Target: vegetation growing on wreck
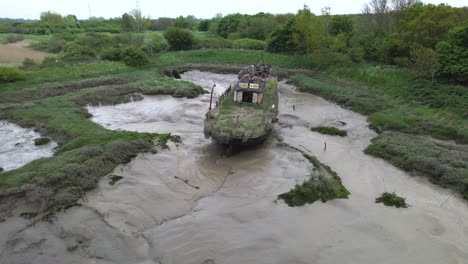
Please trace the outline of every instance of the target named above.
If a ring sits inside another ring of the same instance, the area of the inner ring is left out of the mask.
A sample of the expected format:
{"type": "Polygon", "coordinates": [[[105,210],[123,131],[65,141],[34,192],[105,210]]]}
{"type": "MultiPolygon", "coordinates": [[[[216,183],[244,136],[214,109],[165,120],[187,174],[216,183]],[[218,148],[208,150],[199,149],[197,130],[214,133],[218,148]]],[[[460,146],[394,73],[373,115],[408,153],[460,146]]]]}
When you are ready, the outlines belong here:
{"type": "Polygon", "coordinates": [[[342,130],[334,127],[328,126],[318,126],[310,128],[312,129],[310,130],[313,131],[323,134],[332,135],[336,135],[338,136],[343,137],[347,136],[347,132],[346,130],[342,130]]]}
{"type": "Polygon", "coordinates": [[[300,185],[296,185],[295,188],[285,193],[278,195],[278,198],[284,200],[290,207],[301,206],[312,203],[318,200],[325,202],[329,200],[348,198],[349,192],[343,185],[339,176],[329,167],[320,162],[316,157],[303,153],[304,157],[314,166],[310,178],[300,185]]]}
{"type": "Polygon", "coordinates": [[[233,101],[233,93],[231,92],[227,98],[223,100],[218,108],[214,113],[215,117],[205,121],[205,133],[212,134],[216,134],[220,137],[235,138],[245,141],[250,138],[259,138],[265,135],[272,127],[271,119],[275,117],[277,112],[277,104],[278,100],[277,93],[277,81],[273,78],[267,78],[267,83],[264,90],[263,102],[260,104],[256,104],[233,101]],[[275,108],[271,108],[273,104],[275,108]]]}
{"type": "Polygon", "coordinates": [[[394,206],[398,208],[406,208],[409,206],[408,205],[405,200],[405,198],[403,198],[397,195],[393,192],[393,193],[384,192],[380,197],[376,198],[376,203],[382,203],[387,206],[394,206]]]}

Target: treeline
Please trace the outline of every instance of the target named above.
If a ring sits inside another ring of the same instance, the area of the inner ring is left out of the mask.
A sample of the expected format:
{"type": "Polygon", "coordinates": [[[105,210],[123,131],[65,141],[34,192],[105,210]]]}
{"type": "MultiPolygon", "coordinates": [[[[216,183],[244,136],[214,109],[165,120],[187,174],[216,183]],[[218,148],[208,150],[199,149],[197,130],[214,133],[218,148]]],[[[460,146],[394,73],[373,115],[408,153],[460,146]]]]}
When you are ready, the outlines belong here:
{"type": "Polygon", "coordinates": [[[415,75],[434,82],[437,78],[466,84],[468,80],[468,8],[452,8],[445,4],[436,5],[424,4],[417,0],[372,0],[362,8],[362,14],[352,15],[331,15],[330,7],[324,7],[319,15],[313,14],[306,5],[295,14],[287,14],[275,15],[264,13],[253,15],[231,14],[223,16],[219,14],[211,19],[198,19],[193,16],[151,19],[142,15],[140,10],[134,10],[112,19],[95,18],[87,20],[79,20],[73,15],[62,16],[52,12],[43,12],[39,22],[0,22],[0,32],[36,34],[53,34],[53,39],[47,43],[36,44],[35,48],[55,53],[78,54],[107,59],[116,59],[118,51],[130,45],[150,56],[154,53],[168,49],[175,50],[207,48],[228,48],[264,50],[274,53],[303,54],[311,58],[317,67],[325,67],[338,64],[345,65],[364,62],[373,62],[381,64],[402,66],[411,68],[415,75]],[[137,35],[122,35],[116,36],[95,34],[100,32],[115,33],[130,32],[145,33],[137,35]],[[150,31],[164,31],[164,37],[150,31]]]}

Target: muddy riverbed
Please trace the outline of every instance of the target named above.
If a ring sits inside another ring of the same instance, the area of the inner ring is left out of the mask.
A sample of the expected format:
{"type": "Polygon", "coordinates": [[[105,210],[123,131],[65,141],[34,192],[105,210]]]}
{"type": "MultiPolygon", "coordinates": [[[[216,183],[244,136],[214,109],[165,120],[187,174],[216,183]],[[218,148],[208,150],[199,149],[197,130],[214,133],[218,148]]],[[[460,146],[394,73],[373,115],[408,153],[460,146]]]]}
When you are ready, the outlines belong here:
{"type": "Polygon", "coordinates": [[[43,157],[49,157],[53,155],[54,149],[57,145],[54,141],[41,146],[35,146],[34,139],[42,137],[40,134],[28,128],[23,128],[15,124],[10,123],[4,120],[0,120],[0,167],[6,171],[18,168],[36,159],[43,157]]]}
{"type": "MultiPolygon", "coordinates": [[[[112,106],[89,107],[93,120],[107,128],[151,132],[170,132],[181,136],[183,143],[171,143],[169,150],[161,150],[156,154],[144,153],[128,164],[119,166],[113,173],[124,177],[113,186],[105,176],[96,190],[88,194],[81,207],[72,208],[56,217],[53,222],[42,222],[28,228],[29,220],[13,216],[0,223],[0,263],[89,263],[341,263],[468,263],[468,205],[449,190],[439,188],[418,177],[411,176],[381,160],[363,154],[363,150],[376,134],[369,128],[364,116],[339,107],[316,96],[297,92],[293,87],[282,82],[280,88],[279,120],[275,133],[264,144],[229,157],[224,156],[222,149],[203,137],[203,119],[209,103],[209,94],[193,99],[183,99],[166,96],[147,96],[141,101],[112,106]],[[336,171],[351,194],[350,198],[292,208],[280,201],[275,202],[277,195],[304,181],[310,172],[311,166],[300,153],[287,145],[313,155],[336,171]],[[385,191],[394,191],[406,198],[411,206],[407,209],[396,209],[373,203],[375,198],[385,191]],[[324,135],[309,131],[309,127],[322,124],[340,126],[349,132],[345,138],[324,135]]],[[[182,78],[197,83],[208,90],[216,81],[219,95],[237,76],[192,71],[184,74],[182,78]]]]}

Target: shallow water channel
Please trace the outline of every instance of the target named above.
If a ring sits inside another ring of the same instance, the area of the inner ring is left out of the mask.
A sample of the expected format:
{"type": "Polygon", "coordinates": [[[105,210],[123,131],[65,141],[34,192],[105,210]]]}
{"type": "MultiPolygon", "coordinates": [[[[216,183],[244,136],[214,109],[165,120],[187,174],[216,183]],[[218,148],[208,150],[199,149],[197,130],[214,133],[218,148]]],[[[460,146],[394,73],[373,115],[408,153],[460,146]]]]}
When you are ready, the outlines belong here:
{"type": "Polygon", "coordinates": [[[6,171],[15,169],[21,167],[34,160],[43,157],[49,157],[53,155],[54,149],[57,145],[55,142],[51,141],[50,143],[40,146],[35,146],[34,139],[42,137],[40,134],[29,128],[23,128],[15,124],[13,124],[4,120],[0,120],[0,167],[6,171]]]}
{"type": "MultiPolygon", "coordinates": [[[[124,177],[113,186],[105,176],[97,189],[88,194],[81,207],[73,208],[62,214],[52,223],[43,222],[27,228],[28,220],[11,217],[0,224],[0,263],[27,263],[32,260],[36,263],[206,263],[395,263],[468,263],[468,205],[449,190],[437,187],[418,177],[412,177],[382,160],[365,155],[362,151],[376,134],[368,128],[366,117],[335,105],[313,95],[297,92],[294,87],[280,82],[279,120],[275,133],[264,144],[229,157],[222,155],[224,151],[203,136],[203,119],[209,103],[209,94],[193,99],[183,99],[166,96],[146,96],[144,100],[112,106],[88,107],[94,121],[110,129],[121,129],[145,132],[169,132],[181,136],[183,143],[170,143],[170,150],[161,150],[156,154],[144,153],[128,164],[119,166],[113,173],[124,177]],[[292,208],[280,201],[275,202],[277,195],[304,181],[310,172],[310,163],[289,145],[313,155],[336,171],[351,194],[350,199],[330,201],[292,208]],[[385,191],[394,191],[406,198],[410,208],[398,209],[374,203],[375,198],[385,191]],[[322,125],[342,125],[349,135],[343,138],[324,135],[309,131],[309,126],[322,125]]],[[[191,71],[182,75],[183,79],[197,83],[208,90],[216,82],[219,95],[237,76],[191,71]]]]}

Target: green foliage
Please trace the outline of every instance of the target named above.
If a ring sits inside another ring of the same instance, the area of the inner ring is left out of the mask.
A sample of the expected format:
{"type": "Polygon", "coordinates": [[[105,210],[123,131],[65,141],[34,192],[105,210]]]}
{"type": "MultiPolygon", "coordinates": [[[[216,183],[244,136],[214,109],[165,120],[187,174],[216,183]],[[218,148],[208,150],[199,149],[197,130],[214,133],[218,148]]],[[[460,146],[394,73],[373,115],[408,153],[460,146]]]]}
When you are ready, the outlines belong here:
{"type": "Polygon", "coordinates": [[[353,22],[350,16],[342,15],[344,16],[340,16],[336,15],[338,16],[332,16],[330,22],[330,31],[329,29],[330,34],[335,35],[341,34],[344,33],[348,34],[352,32],[353,30],[353,22]]]}
{"type": "Polygon", "coordinates": [[[34,139],[34,144],[37,146],[44,145],[48,144],[51,140],[50,138],[45,137],[42,137],[34,139]]]}
{"type": "Polygon", "coordinates": [[[189,29],[190,26],[188,21],[182,16],[180,16],[176,18],[174,23],[174,27],[185,29],[189,29]]]}
{"type": "Polygon", "coordinates": [[[201,31],[208,31],[210,25],[210,21],[211,20],[205,19],[201,21],[200,22],[198,25],[198,30],[201,31]]]}
{"type": "Polygon", "coordinates": [[[264,50],[266,46],[266,44],[264,41],[252,39],[236,39],[238,40],[234,40],[232,43],[233,48],[238,49],[257,50],[264,50]]]}
{"type": "Polygon", "coordinates": [[[468,22],[463,26],[457,27],[453,29],[449,32],[447,37],[445,41],[439,42],[437,45],[437,51],[439,55],[441,62],[442,66],[441,73],[451,76],[458,81],[466,84],[468,81],[468,51],[467,47],[468,39],[468,22]]]}
{"type": "Polygon", "coordinates": [[[233,32],[237,31],[238,26],[244,16],[239,13],[235,13],[237,14],[230,14],[221,18],[217,25],[216,33],[220,36],[224,38],[228,38],[229,34],[233,32]]]}
{"type": "Polygon", "coordinates": [[[414,44],[411,48],[410,55],[412,63],[411,68],[415,71],[417,76],[425,77],[426,76],[432,76],[432,82],[434,82],[434,77],[440,66],[440,65],[437,53],[433,50],[429,48],[425,48],[418,44],[414,44]]]}
{"type": "Polygon", "coordinates": [[[278,198],[284,200],[290,207],[301,206],[312,203],[318,200],[324,202],[335,199],[347,199],[350,193],[342,184],[341,180],[338,175],[327,166],[321,163],[316,157],[304,154],[303,156],[313,164],[314,168],[309,180],[300,185],[296,185],[295,188],[286,193],[278,195],[278,198]]]}
{"type": "Polygon", "coordinates": [[[407,208],[408,206],[405,201],[405,198],[398,196],[393,192],[393,193],[384,192],[380,197],[376,198],[376,203],[382,203],[387,206],[394,206],[398,208],[407,208]]]}
{"type": "Polygon", "coordinates": [[[347,132],[346,130],[342,130],[334,127],[326,126],[317,126],[311,128],[311,131],[314,131],[323,134],[332,135],[336,135],[342,137],[347,136],[347,132]]]}
{"type": "Polygon", "coordinates": [[[126,13],[125,12],[122,16],[121,23],[121,30],[125,32],[134,31],[135,26],[135,22],[136,23],[134,19],[130,14],[126,13]]]}
{"type": "Polygon", "coordinates": [[[372,139],[372,144],[366,148],[365,153],[382,158],[386,159],[396,166],[404,170],[428,176],[434,182],[440,184],[445,185],[460,191],[466,197],[468,197],[468,147],[465,145],[457,145],[450,143],[439,142],[423,136],[411,135],[393,132],[385,132],[372,139]]]}
{"type": "Polygon", "coordinates": [[[24,80],[26,79],[26,74],[22,71],[14,67],[0,66],[0,83],[14,82],[24,80]]]}
{"type": "Polygon", "coordinates": [[[149,61],[147,55],[142,51],[134,47],[130,47],[122,51],[122,52],[121,56],[124,63],[128,66],[134,67],[138,67],[143,66],[149,63],[149,61]]]}
{"type": "Polygon", "coordinates": [[[37,64],[33,59],[27,58],[23,60],[21,68],[22,69],[26,70],[36,68],[37,66],[37,64]]]}
{"type": "Polygon", "coordinates": [[[122,59],[121,54],[122,56],[122,52],[121,49],[117,48],[111,48],[104,49],[101,54],[101,58],[104,60],[115,61],[119,61],[122,59]]]}
{"type": "Polygon", "coordinates": [[[123,177],[118,175],[110,175],[108,176],[109,180],[109,185],[115,185],[116,182],[122,179],[123,179],[123,177]]]}
{"type": "Polygon", "coordinates": [[[275,53],[291,53],[295,50],[295,46],[292,40],[293,30],[295,24],[295,20],[290,20],[284,25],[280,25],[274,29],[269,38],[267,42],[267,51],[275,53]]]}
{"type": "Polygon", "coordinates": [[[9,35],[5,38],[3,39],[2,43],[6,44],[10,43],[14,43],[24,40],[24,36],[19,34],[11,34],[9,35]]]}
{"type": "Polygon", "coordinates": [[[167,30],[164,34],[164,36],[167,40],[172,50],[187,50],[192,49],[192,47],[194,43],[194,37],[192,32],[186,29],[182,29],[174,27],[172,27],[167,30]]]}

